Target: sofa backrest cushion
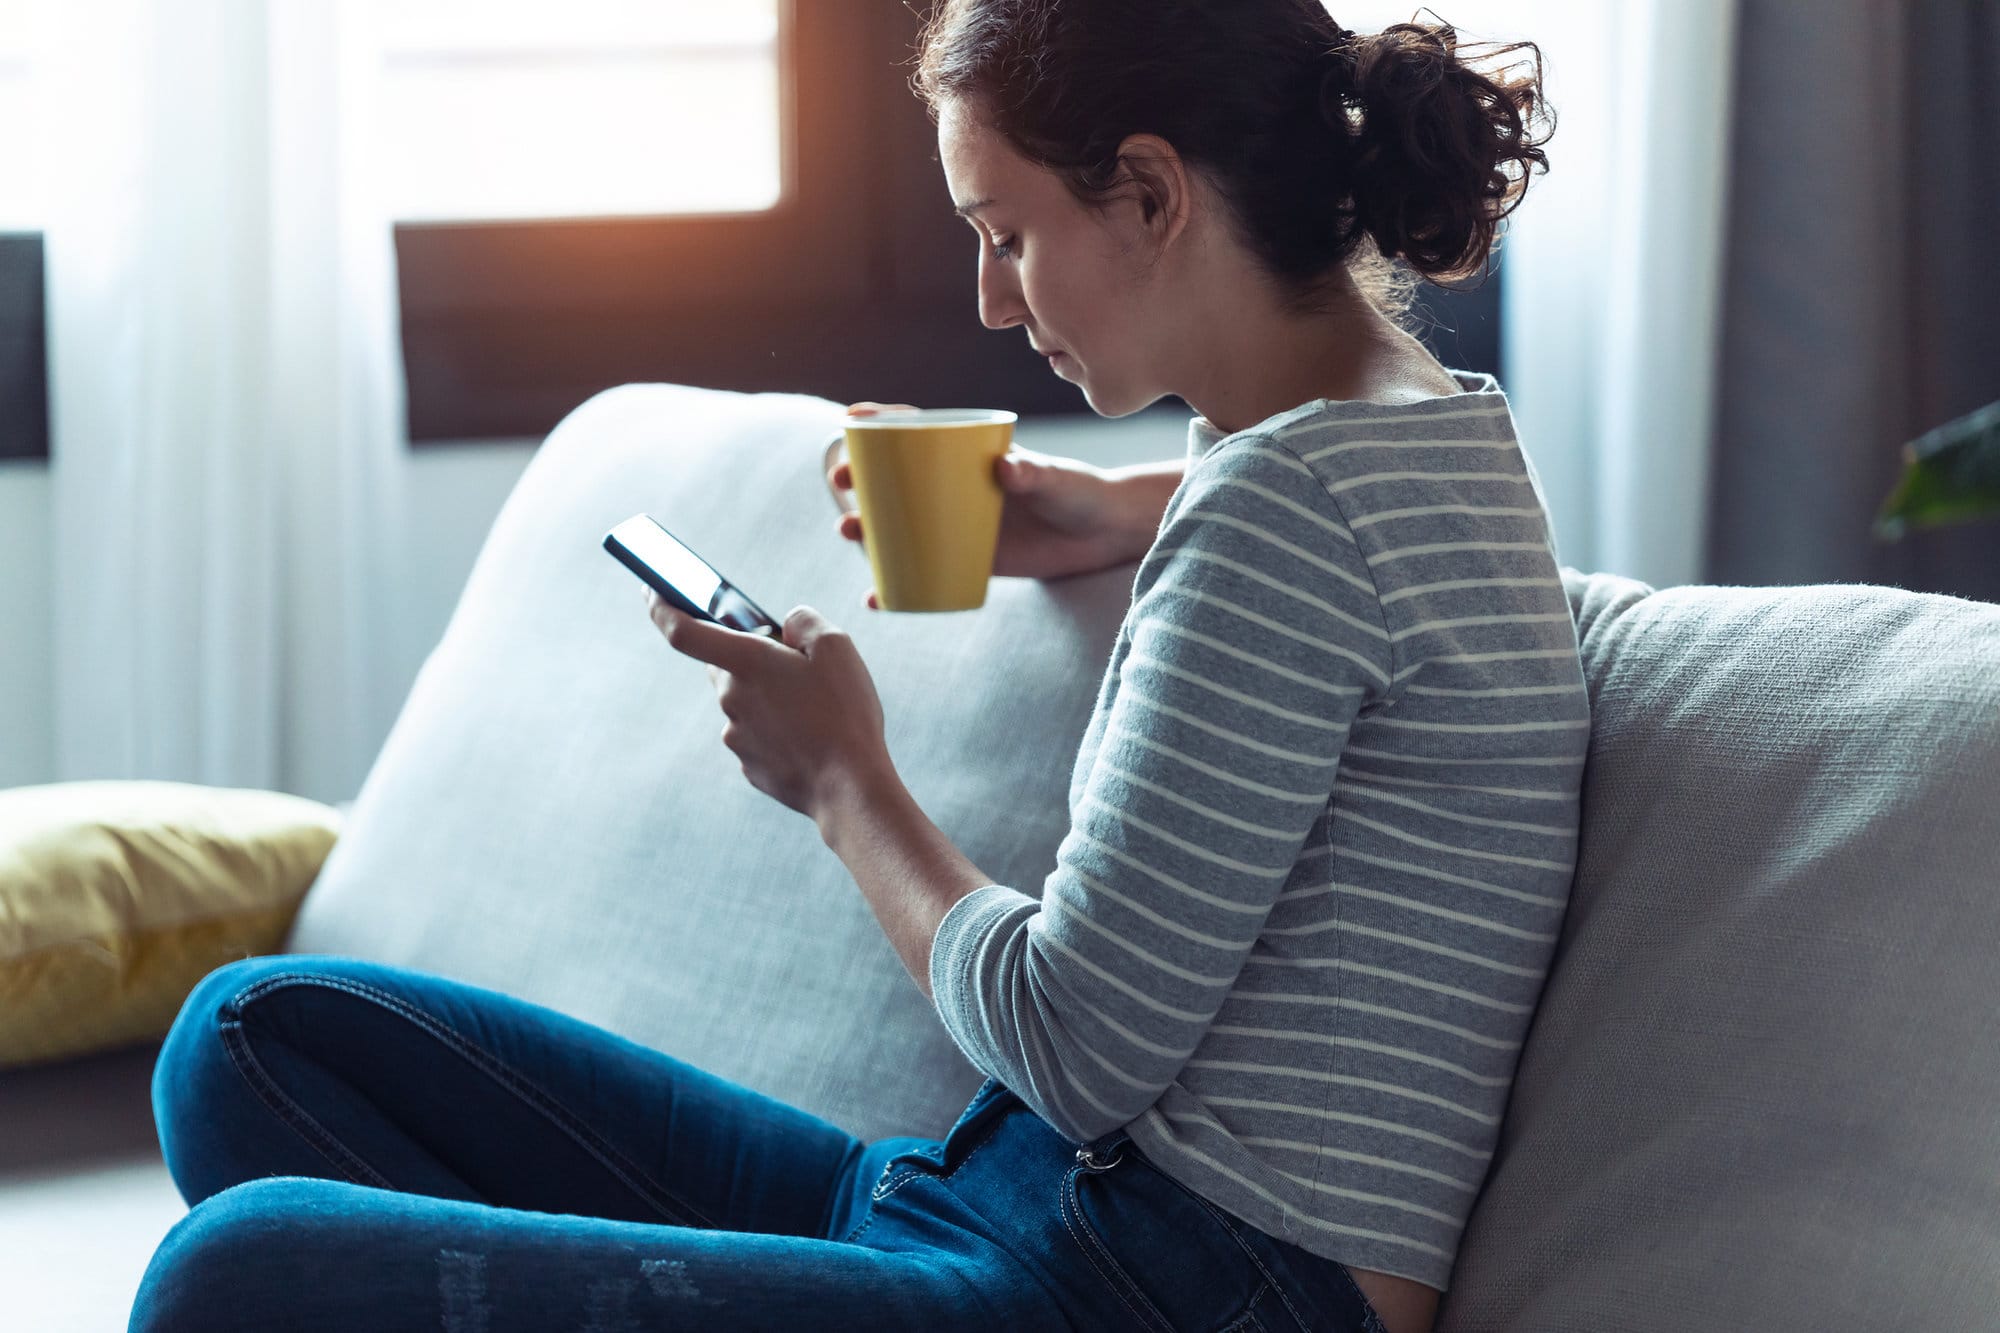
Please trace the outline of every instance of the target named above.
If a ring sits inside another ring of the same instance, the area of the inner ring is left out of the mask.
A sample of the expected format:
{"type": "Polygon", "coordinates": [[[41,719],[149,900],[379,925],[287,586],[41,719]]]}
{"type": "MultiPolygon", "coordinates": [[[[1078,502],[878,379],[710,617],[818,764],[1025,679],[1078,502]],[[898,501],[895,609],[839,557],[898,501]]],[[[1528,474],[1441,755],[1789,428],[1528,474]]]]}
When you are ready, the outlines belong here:
{"type": "Polygon", "coordinates": [[[1872,586],[1648,588],[1624,578],[1566,572],[1594,710],[1577,876],[1557,957],[1521,1062],[1498,1154],[1461,1249],[1440,1330],[1990,1328],[2000,1313],[2000,606],[1872,586]]]}
{"type": "Polygon", "coordinates": [[[541,447],[496,520],[442,640],[428,659],[297,922],[288,946],[420,968],[544,1002],[824,1117],[861,1136],[943,1133],[980,1083],[899,961],[853,881],[808,821],[752,789],[719,738],[724,720],[703,666],[674,652],[646,616],[643,585],[600,548],[605,532],[634,513],[650,512],[776,617],[809,603],[854,636],[884,701],[890,749],[913,796],[970,858],[996,880],[1037,894],[1065,832],[1069,773],[1132,586],[1133,565],[1059,583],[996,579],[981,612],[890,616],[860,604],[871,581],[864,553],[836,535],[836,509],[822,479],[820,445],[838,430],[845,410],[820,398],[646,385],[608,391],[576,410],[541,447]]]}
{"type": "MultiPolygon", "coordinates": [[[[2000,1299],[2000,846],[2000,607],[1866,586],[1669,589],[1565,570],[1594,707],[1578,875],[1558,955],[1521,1063],[1495,1166],[1471,1220],[1441,1320],[1441,1331],[1986,1326],[2000,1299]]],[[[546,441],[495,523],[448,629],[426,664],[300,916],[289,946],[415,966],[550,1004],[828,1118],[861,1136],[942,1133],[978,1083],[811,824],[750,789],[718,737],[723,722],[702,668],[672,653],[644,615],[640,585],[598,548],[604,531],[633,512],[651,511],[776,615],[809,602],[853,633],[881,691],[898,768],[927,812],[995,879],[1037,894],[1065,829],[1068,773],[1131,589],[1132,567],[1053,584],[997,579],[980,613],[901,617],[865,612],[866,560],[835,537],[817,451],[842,414],[823,399],[637,385],[593,398],[546,441]]]]}

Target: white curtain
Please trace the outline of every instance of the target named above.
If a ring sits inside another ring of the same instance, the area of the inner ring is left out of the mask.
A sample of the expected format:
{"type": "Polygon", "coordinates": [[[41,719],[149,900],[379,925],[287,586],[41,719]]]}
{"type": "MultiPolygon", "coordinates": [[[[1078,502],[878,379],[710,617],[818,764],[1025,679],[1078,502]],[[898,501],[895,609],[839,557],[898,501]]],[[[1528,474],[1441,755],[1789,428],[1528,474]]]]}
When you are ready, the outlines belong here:
{"type": "Polygon", "coordinates": [[[403,536],[403,394],[390,228],[368,175],[377,71],[372,4],[334,0],[34,0],[47,119],[39,132],[44,180],[51,392],[56,779],[149,778],[284,790],[332,802],[353,797],[399,706],[382,673],[403,536]]]}
{"type": "Polygon", "coordinates": [[[1550,508],[1562,562],[1587,572],[1616,572],[1660,587],[1701,581],[1714,430],[1736,0],[1522,0],[1504,5],[1492,29],[1535,39],[1545,52],[1546,91],[1559,116],[1547,176],[1537,175],[1502,244],[1505,384],[1550,508]]]}

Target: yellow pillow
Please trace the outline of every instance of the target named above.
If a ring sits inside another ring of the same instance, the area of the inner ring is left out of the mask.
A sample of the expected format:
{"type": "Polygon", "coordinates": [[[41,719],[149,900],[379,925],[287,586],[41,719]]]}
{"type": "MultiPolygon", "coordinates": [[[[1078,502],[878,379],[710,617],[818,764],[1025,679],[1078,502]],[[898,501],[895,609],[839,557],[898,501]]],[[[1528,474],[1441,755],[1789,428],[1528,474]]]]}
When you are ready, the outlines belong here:
{"type": "Polygon", "coordinates": [[[100,1050],[165,1033],[193,985],[215,967],[238,958],[279,950],[299,905],[339,833],[340,813],[330,806],[288,794],[149,781],[90,781],[0,790],[0,1069],[100,1050]]]}

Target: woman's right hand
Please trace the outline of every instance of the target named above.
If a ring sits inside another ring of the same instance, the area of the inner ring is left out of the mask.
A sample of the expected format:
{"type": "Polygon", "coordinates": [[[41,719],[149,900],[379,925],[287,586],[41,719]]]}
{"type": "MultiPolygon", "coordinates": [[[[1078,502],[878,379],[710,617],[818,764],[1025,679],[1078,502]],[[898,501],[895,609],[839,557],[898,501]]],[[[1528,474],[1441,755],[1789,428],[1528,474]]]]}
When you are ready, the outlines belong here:
{"type": "MultiPolygon", "coordinates": [[[[1003,494],[1003,507],[993,572],[997,575],[1051,579],[1091,572],[1134,558],[1150,543],[1150,535],[1127,530],[1131,526],[1115,482],[1103,470],[1082,461],[1014,448],[994,463],[1003,494]]],[[[859,543],[864,541],[860,514],[848,512],[838,520],[840,537],[859,543]]],[[[844,458],[830,471],[829,480],[837,490],[852,490],[851,471],[844,458]]],[[[851,405],[848,414],[859,416],[903,408],[868,402],[851,405]]]]}

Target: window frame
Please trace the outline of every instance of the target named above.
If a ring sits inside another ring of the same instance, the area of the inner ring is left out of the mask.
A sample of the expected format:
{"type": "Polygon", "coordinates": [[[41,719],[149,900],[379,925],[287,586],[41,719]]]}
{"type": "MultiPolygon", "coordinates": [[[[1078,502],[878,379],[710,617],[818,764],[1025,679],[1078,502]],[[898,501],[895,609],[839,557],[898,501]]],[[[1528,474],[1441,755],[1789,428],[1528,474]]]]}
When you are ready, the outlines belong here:
{"type": "Polygon", "coordinates": [[[49,426],[45,278],[43,239],[39,232],[0,232],[0,461],[49,459],[49,426]]]}
{"type": "Polygon", "coordinates": [[[772,209],[746,213],[476,222],[409,222],[395,225],[412,443],[542,434],[589,393],[637,377],[731,382],[731,387],[779,387],[804,350],[780,334],[788,365],[760,368],[746,339],[735,350],[707,348],[689,361],[690,333],[732,323],[825,321],[865,305],[874,287],[870,240],[884,201],[854,181],[869,178],[868,150],[883,109],[878,81],[909,97],[893,70],[876,82],[853,74],[865,66],[886,66],[884,7],[866,0],[780,0],[778,31],[782,194],[772,209]]]}
{"type": "MultiPolygon", "coordinates": [[[[1017,330],[987,331],[977,318],[975,237],[956,216],[937,158],[935,126],[908,83],[922,16],[909,7],[868,0],[786,0],[780,10],[780,85],[785,91],[785,198],[769,213],[734,216],[475,224],[410,224],[397,227],[412,445],[541,436],[593,392],[623,383],[657,381],[745,391],[797,392],[835,399],[1005,405],[1024,414],[1089,411],[1078,388],[1054,376],[1017,330]]],[[[1500,278],[1491,264],[1482,285],[1466,290],[1420,287],[1422,339],[1451,366],[1499,373],[1500,278]]]]}

